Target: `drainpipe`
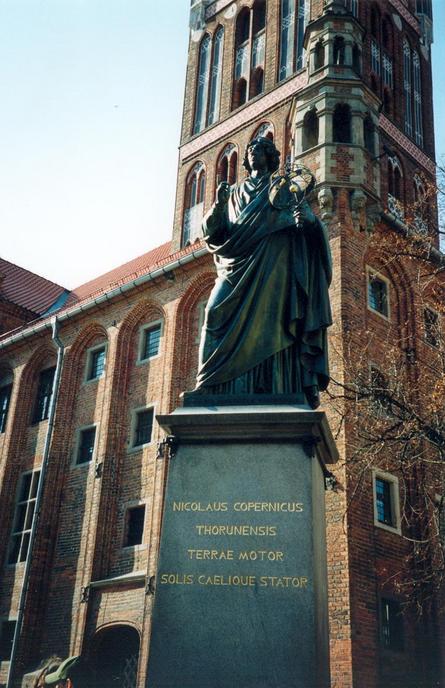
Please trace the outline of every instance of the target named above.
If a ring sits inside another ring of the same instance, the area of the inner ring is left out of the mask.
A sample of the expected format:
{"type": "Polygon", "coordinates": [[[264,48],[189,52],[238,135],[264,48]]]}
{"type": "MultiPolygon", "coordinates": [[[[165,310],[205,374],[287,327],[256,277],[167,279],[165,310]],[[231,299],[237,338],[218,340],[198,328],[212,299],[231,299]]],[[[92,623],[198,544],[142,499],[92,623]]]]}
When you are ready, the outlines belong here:
{"type": "Polygon", "coordinates": [[[13,684],[15,664],[23,622],[26,599],[29,585],[31,565],[33,552],[42,504],[42,498],[48,464],[49,452],[53,435],[54,421],[63,363],[64,348],[59,336],[59,322],[56,315],[51,319],[52,339],[57,348],[57,360],[54,378],[52,395],[48,415],[48,425],[44,445],[41,469],[36,497],[36,503],[27,556],[26,560],[14,634],[10,659],[6,688],[13,688],[13,684]]]}

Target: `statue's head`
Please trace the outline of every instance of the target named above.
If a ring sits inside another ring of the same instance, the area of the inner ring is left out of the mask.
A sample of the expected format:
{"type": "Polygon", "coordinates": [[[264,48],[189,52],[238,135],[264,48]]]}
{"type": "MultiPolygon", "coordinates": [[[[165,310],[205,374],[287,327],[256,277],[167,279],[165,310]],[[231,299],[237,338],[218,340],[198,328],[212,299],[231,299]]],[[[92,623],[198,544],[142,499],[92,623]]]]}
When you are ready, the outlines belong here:
{"type": "Polygon", "coordinates": [[[252,168],[248,158],[249,156],[249,152],[252,148],[257,147],[261,148],[265,156],[268,170],[271,173],[278,169],[280,154],[273,141],[266,137],[259,136],[251,140],[246,148],[243,163],[243,165],[250,174],[252,168]]]}

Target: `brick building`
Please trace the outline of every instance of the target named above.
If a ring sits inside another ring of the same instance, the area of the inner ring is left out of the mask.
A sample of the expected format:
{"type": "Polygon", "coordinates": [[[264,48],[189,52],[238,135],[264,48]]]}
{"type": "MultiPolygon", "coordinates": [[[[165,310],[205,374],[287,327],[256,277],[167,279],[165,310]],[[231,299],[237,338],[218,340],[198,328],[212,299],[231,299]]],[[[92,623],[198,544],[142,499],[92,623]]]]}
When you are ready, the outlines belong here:
{"type": "MultiPolygon", "coordinates": [[[[84,654],[103,685],[144,686],[166,467],[166,460],[156,449],[163,435],[153,416],[175,409],[184,390],[193,388],[203,310],[214,279],[213,263],[199,236],[202,216],[213,202],[217,181],[241,179],[244,147],[257,134],[273,138],[285,161],[303,161],[317,175],[313,201],[330,232],[335,271],[331,294],[335,324],[331,349],[333,378],[346,379],[346,363],[360,355],[372,374],[387,372],[385,354],[392,344],[405,358],[400,374],[411,393],[420,395],[424,369],[434,385],[441,343],[430,329],[440,325],[443,284],[434,266],[440,263],[434,208],[421,203],[435,174],[431,71],[432,14],[430,0],[195,0],[191,7],[189,56],[180,147],[176,205],[172,241],[70,292],[4,261],[0,265],[0,509],[1,586],[0,591],[0,685],[31,685],[38,662],[52,655],[84,654]],[[415,287],[419,269],[415,258],[404,259],[402,249],[388,259],[388,242],[401,247],[408,236],[431,237],[427,290],[415,287]],[[377,251],[375,236],[386,240],[386,248],[377,251]]],[[[437,526],[443,477],[438,466],[411,465],[406,475],[390,451],[358,473],[355,457],[359,433],[356,418],[344,413],[340,425],[327,397],[324,401],[343,457],[335,471],[336,489],[327,492],[329,587],[332,687],[439,686],[445,675],[441,595],[437,593],[419,613],[407,602],[419,563],[416,558],[420,530],[414,534],[405,509],[410,499],[429,498],[428,512],[420,517],[431,531],[437,526]]]]}

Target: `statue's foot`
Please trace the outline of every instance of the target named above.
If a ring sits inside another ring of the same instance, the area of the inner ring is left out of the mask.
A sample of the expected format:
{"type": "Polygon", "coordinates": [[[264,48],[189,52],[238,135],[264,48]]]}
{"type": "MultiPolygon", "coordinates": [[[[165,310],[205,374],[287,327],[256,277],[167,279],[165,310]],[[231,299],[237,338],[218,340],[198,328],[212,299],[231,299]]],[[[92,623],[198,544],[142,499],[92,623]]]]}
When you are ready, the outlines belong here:
{"type": "Polygon", "coordinates": [[[320,396],[318,387],[314,384],[313,386],[305,387],[304,390],[308,404],[313,409],[317,409],[320,405],[320,396]]]}

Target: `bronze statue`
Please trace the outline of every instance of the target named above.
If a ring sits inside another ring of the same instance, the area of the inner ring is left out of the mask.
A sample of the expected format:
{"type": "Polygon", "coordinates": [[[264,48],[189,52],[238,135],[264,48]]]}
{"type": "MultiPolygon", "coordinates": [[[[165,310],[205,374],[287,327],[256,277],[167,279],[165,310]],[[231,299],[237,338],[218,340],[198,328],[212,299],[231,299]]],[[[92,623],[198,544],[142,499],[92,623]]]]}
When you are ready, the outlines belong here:
{"type": "Polygon", "coordinates": [[[329,381],[326,328],[332,323],[328,292],[332,271],[328,238],[321,222],[312,212],[303,192],[294,184],[289,176],[278,174],[279,153],[271,140],[259,136],[247,146],[244,165],[250,175],[233,189],[225,182],[218,185],[215,203],[203,221],[204,238],[215,259],[217,278],[207,304],[200,346],[200,358],[196,391],[212,395],[285,395],[315,408],[319,405],[319,390],[325,390],[329,381]]]}

